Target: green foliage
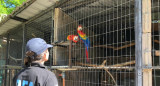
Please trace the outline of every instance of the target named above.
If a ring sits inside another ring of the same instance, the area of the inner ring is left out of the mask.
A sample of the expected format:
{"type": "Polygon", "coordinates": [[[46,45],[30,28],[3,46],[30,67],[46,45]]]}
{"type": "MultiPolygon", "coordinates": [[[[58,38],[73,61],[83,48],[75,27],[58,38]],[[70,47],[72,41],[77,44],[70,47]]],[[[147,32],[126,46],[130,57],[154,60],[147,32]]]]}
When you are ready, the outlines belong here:
{"type": "Polygon", "coordinates": [[[16,7],[21,5],[22,3],[26,1],[27,0],[0,0],[0,14],[10,14],[16,7]]]}

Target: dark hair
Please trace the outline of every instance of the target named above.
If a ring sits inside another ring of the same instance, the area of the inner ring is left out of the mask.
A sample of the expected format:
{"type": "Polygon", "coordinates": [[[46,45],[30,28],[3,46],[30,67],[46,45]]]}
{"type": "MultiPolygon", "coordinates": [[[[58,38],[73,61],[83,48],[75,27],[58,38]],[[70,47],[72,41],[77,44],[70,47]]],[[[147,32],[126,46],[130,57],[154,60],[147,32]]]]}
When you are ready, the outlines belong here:
{"type": "Polygon", "coordinates": [[[39,55],[38,55],[32,51],[28,51],[27,50],[26,55],[24,59],[24,63],[26,66],[31,65],[32,62],[36,61],[41,60],[44,54],[43,53],[39,55]]]}

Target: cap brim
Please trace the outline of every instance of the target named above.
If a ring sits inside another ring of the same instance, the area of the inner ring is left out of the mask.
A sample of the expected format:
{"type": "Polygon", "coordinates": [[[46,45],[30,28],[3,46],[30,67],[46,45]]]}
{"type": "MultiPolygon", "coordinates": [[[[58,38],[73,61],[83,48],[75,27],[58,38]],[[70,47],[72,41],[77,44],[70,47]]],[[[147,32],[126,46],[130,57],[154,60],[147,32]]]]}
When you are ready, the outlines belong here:
{"type": "Polygon", "coordinates": [[[53,45],[49,44],[47,44],[48,49],[49,48],[53,47],[53,45]]]}
{"type": "Polygon", "coordinates": [[[49,44],[47,44],[47,46],[38,52],[37,51],[37,55],[41,54],[43,52],[47,49],[53,47],[53,45],[49,44]]]}

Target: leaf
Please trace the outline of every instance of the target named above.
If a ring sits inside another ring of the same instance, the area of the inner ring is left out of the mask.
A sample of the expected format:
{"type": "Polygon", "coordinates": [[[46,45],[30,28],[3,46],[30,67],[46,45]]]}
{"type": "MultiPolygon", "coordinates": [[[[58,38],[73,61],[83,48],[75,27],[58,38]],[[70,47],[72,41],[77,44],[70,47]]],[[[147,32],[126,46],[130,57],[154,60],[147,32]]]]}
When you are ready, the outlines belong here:
{"type": "Polygon", "coordinates": [[[12,13],[15,8],[19,6],[24,2],[27,0],[0,0],[0,15],[3,14],[8,14],[12,13]]]}

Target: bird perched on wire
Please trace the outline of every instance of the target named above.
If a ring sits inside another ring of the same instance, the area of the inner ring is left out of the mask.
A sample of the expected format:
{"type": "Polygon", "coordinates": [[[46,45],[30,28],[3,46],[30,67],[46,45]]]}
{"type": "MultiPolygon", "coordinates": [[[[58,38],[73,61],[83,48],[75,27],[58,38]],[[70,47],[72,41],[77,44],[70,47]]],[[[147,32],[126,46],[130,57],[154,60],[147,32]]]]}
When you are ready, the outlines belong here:
{"type": "Polygon", "coordinates": [[[77,29],[78,35],[81,40],[82,40],[85,45],[86,49],[85,49],[87,60],[87,62],[89,62],[88,53],[88,48],[90,47],[90,43],[89,38],[85,35],[87,34],[83,33],[82,29],[83,29],[81,25],[79,25],[77,29]]]}
{"type": "Polygon", "coordinates": [[[77,43],[79,39],[78,35],[68,35],[67,38],[67,40],[70,40],[74,42],[75,43],[77,43]]]}

